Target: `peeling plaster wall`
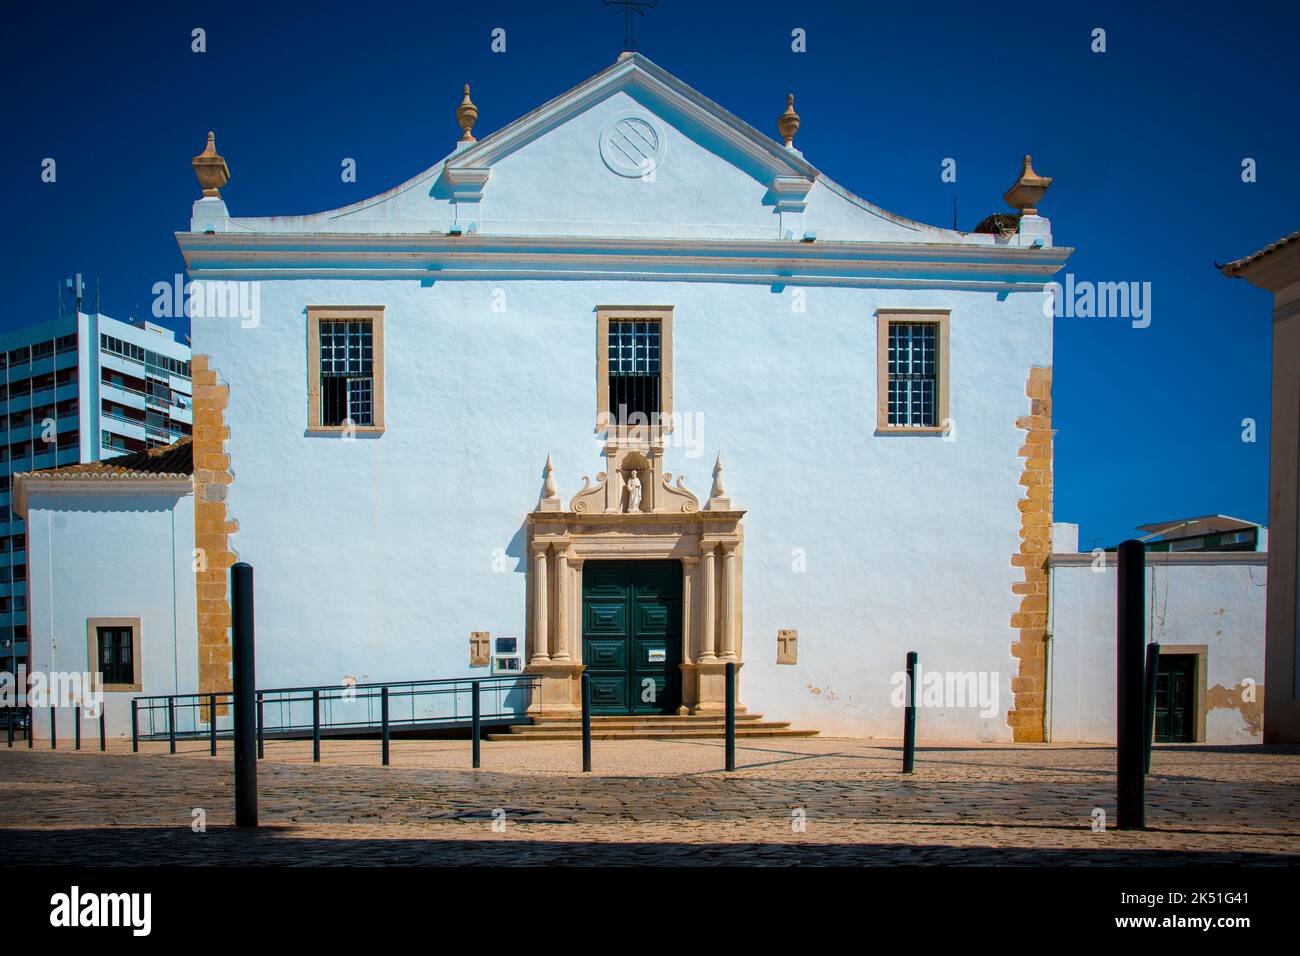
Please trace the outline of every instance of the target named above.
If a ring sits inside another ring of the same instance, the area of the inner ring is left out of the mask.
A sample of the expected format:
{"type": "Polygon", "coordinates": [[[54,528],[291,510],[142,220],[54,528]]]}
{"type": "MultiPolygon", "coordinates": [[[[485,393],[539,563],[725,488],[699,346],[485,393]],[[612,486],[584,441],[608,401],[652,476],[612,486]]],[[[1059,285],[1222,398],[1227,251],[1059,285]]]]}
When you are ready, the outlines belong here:
{"type": "MultiPolygon", "coordinates": [[[[1181,556],[1148,555],[1148,634],[1162,645],[1207,645],[1206,687],[1196,689],[1198,707],[1203,693],[1206,698],[1206,743],[1262,743],[1261,715],[1264,697],[1264,633],[1267,571],[1264,553],[1216,556],[1222,560],[1206,563],[1207,554],[1194,556],[1195,563],[1176,563],[1181,556]],[[1255,702],[1242,701],[1245,679],[1256,682],[1255,702]]],[[[1116,568],[1111,554],[1103,571],[1092,570],[1090,556],[1084,561],[1070,555],[1071,564],[1061,563],[1062,555],[1054,555],[1051,573],[1051,656],[1048,721],[1053,741],[1115,742],[1116,568]]]]}

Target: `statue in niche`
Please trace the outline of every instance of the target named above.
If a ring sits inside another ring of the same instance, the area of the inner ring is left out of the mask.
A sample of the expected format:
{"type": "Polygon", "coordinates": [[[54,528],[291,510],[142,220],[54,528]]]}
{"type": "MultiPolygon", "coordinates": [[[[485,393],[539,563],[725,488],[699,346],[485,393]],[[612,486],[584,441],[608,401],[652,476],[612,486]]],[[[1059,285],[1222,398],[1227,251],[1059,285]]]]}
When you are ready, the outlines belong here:
{"type": "Polygon", "coordinates": [[[627,512],[636,512],[641,510],[641,502],[642,494],[641,483],[636,472],[632,471],[627,481],[628,501],[627,512]]]}

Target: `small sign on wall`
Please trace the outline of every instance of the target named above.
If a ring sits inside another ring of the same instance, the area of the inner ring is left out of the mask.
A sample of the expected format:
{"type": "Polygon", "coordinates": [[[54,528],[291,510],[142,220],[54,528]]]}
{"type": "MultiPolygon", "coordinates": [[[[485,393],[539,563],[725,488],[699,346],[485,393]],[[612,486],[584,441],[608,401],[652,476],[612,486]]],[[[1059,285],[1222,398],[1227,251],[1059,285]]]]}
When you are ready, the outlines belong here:
{"type": "Polygon", "coordinates": [[[493,663],[492,672],[496,674],[506,674],[523,672],[522,658],[518,651],[518,637],[497,637],[494,643],[493,663]]]}
{"type": "Polygon", "coordinates": [[[665,649],[648,649],[648,662],[653,663],[664,663],[667,659],[667,653],[665,649]]]}

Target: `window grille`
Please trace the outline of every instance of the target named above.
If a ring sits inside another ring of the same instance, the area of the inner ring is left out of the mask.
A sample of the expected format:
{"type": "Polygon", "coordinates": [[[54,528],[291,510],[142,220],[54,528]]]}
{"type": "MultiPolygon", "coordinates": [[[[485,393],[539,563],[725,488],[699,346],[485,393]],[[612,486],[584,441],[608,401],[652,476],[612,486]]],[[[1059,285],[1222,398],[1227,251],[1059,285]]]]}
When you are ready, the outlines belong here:
{"type": "Polygon", "coordinates": [[[373,425],[373,338],[371,322],[354,320],[324,320],[320,325],[321,424],[328,426],[342,426],[347,419],[355,426],[373,425]]]}
{"type": "Polygon", "coordinates": [[[891,323],[888,332],[888,422],[890,426],[936,427],[937,359],[936,325],[932,323],[891,323]]]}
{"type": "Polygon", "coordinates": [[[97,630],[99,649],[98,665],[102,676],[102,683],[108,685],[134,683],[134,668],[132,638],[132,629],[128,627],[111,627],[99,626],[97,630]]]}
{"type": "Polygon", "coordinates": [[[611,320],[609,324],[608,354],[609,370],[609,411],[615,424],[657,424],[660,410],[661,388],[661,330],[659,321],[633,320],[611,320]],[[635,421],[629,421],[633,415],[639,416],[635,421]]]}

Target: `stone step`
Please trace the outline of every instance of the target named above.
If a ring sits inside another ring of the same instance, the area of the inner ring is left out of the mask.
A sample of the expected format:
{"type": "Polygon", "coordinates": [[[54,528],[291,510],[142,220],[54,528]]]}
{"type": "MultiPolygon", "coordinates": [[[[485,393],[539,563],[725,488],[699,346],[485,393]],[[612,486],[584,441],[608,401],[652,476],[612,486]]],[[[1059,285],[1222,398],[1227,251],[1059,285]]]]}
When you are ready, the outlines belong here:
{"type": "MultiPolygon", "coordinates": [[[[722,733],[725,728],[725,721],[701,721],[688,724],[647,721],[614,721],[598,723],[593,722],[593,732],[616,731],[655,731],[667,734],[691,731],[708,731],[722,733]]],[[[556,724],[511,725],[503,732],[520,735],[532,735],[555,732],[581,732],[581,721],[575,721],[570,723],[556,724]]],[[[786,729],[790,726],[788,722],[751,721],[743,724],[737,722],[737,731],[772,730],[786,729]]]]}
{"type": "MultiPolygon", "coordinates": [[[[593,726],[592,739],[603,740],[671,739],[721,739],[724,735],[723,730],[686,728],[663,731],[641,729],[635,730],[617,730],[597,729],[593,726]]],[[[494,733],[486,735],[485,739],[493,741],[576,741],[581,739],[580,731],[541,730],[530,733],[494,733]]],[[[736,731],[737,738],[747,738],[813,737],[817,735],[819,731],[775,728],[771,729],[742,729],[738,727],[736,731]]]]}
{"type": "MultiPolygon", "coordinates": [[[[593,727],[611,724],[651,724],[669,726],[688,727],[702,725],[724,725],[725,719],[723,715],[706,714],[708,715],[593,715],[592,720],[593,727]]],[[[517,727],[532,726],[559,727],[581,727],[581,718],[577,716],[532,717],[532,723],[512,725],[517,727]]],[[[761,722],[763,714],[736,714],[737,726],[761,722]]]]}

